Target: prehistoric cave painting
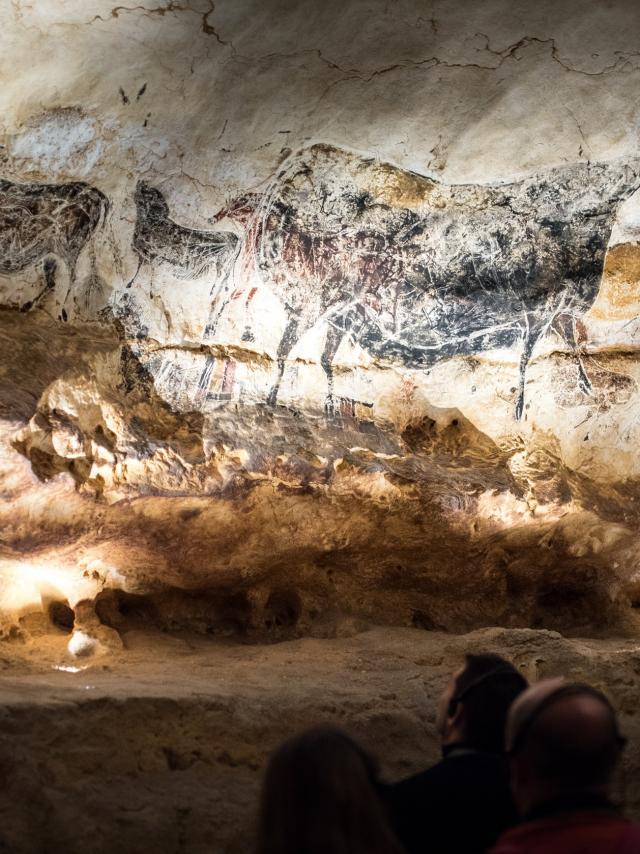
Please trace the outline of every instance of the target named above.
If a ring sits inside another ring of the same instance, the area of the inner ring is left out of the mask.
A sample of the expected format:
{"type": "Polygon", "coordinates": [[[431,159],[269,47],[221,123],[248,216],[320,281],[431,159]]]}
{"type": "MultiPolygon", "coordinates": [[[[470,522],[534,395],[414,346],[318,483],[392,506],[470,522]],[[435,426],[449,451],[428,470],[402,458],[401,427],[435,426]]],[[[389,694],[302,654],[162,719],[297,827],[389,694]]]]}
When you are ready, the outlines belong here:
{"type": "Polygon", "coordinates": [[[241,341],[246,342],[254,342],[254,336],[249,319],[250,308],[253,300],[258,291],[258,287],[252,287],[246,296],[244,305],[245,323],[241,341]]]}
{"type": "Polygon", "coordinates": [[[373,403],[344,397],[339,397],[337,401],[337,414],[339,419],[343,424],[355,427],[362,432],[369,432],[374,428],[373,403]]]}
{"type": "Polygon", "coordinates": [[[133,248],[138,257],[138,266],[132,279],[127,283],[128,288],[133,284],[143,264],[163,263],[168,265],[179,278],[196,278],[206,273],[214,272],[218,282],[218,277],[229,271],[237,250],[239,239],[235,234],[225,231],[202,231],[180,226],[170,218],[168,206],[161,191],[140,180],[136,186],[135,197],[137,215],[133,239],[133,248]]]}
{"type": "Polygon", "coordinates": [[[207,401],[224,401],[233,399],[236,368],[236,361],[228,359],[220,359],[213,356],[208,356],[198,382],[195,398],[196,403],[201,404],[207,401]]]}
{"type": "MultiPolygon", "coordinates": [[[[593,410],[603,413],[609,411],[612,407],[626,404],[638,394],[638,384],[630,374],[621,372],[619,362],[625,360],[618,354],[608,358],[605,353],[597,357],[590,357],[588,361],[588,372],[593,387],[592,402],[593,410]],[[606,364],[610,361],[611,365],[606,364]]],[[[575,367],[563,354],[556,354],[554,361],[554,373],[560,380],[553,390],[554,400],[558,406],[568,409],[576,405],[567,390],[571,388],[571,382],[575,380],[575,367]]]]}
{"type": "MultiPolygon", "coordinates": [[[[229,202],[211,219],[214,223],[226,218],[233,220],[246,232],[242,246],[245,251],[240,251],[239,266],[237,270],[240,280],[244,282],[249,281],[257,271],[257,256],[254,250],[261,232],[260,222],[255,215],[261,199],[261,194],[247,193],[229,202]]],[[[229,301],[245,297],[244,313],[245,317],[245,325],[241,340],[245,342],[253,342],[255,338],[253,330],[249,322],[249,315],[251,303],[256,294],[258,289],[254,287],[245,288],[241,287],[233,291],[229,300],[224,300],[214,313],[213,308],[205,327],[205,338],[212,336],[215,332],[217,324],[229,301]]]]}
{"type": "MultiPolygon", "coordinates": [[[[55,288],[58,262],[62,260],[66,264],[69,274],[69,286],[62,304],[62,318],[66,319],[65,304],[75,281],[76,265],[80,254],[100,223],[104,223],[110,206],[107,197],[97,189],[81,182],[61,184],[22,184],[0,179],[0,273],[15,274],[35,265],[42,265],[43,287],[35,298],[20,307],[24,312],[40,303],[45,296],[55,288]]],[[[90,281],[97,280],[94,272],[90,281]]]]}
{"type": "Polygon", "coordinates": [[[244,267],[253,267],[284,304],[288,318],[277,352],[278,374],[268,400],[275,405],[287,358],[299,339],[320,320],[327,326],[321,362],[327,378],[326,412],[339,415],[334,397],[332,362],[345,335],[378,358],[398,362],[410,368],[428,368],[442,359],[500,348],[521,347],[515,418],[523,417],[526,370],[536,344],[549,330],[557,334],[577,358],[579,389],[588,393],[592,387],[583,366],[584,330],[580,320],[597,296],[607,245],[618,206],[640,186],[640,160],[619,164],[573,164],[510,183],[490,185],[450,185],[327,145],[314,145],[289,157],[263,196],[244,196],[221,210],[214,219],[232,218],[245,227],[246,235],[240,256],[244,267]]]}

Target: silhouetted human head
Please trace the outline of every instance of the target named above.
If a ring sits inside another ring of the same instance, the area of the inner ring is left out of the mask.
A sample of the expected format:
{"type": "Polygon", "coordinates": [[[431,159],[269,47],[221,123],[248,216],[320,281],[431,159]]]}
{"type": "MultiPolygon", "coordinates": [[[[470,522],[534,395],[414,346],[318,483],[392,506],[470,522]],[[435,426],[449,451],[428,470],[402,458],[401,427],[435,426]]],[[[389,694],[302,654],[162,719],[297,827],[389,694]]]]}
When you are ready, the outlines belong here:
{"type": "Polygon", "coordinates": [[[520,672],[509,662],[500,656],[492,654],[467,654],[465,665],[455,673],[441,697],[437,717],[437,725],[443,745],[461,742],[476,749],[499,753],[504,751],[504,735],[508,711],[515,698],[527,688],[527,682],[520,672]]]}
{"type": "Polygon", "coordinates": [[[561,679],[548,679],[541,682],[524,692],[513,705],[508,719],[506,745],[511,764],[512,786],[517,807],[523,815],[538,805],[555,798],[589,793],[608,795],[614,770],[624,745],[624,740],[620,734],[615,713],[608,699],[600,692],[590,686],[579,683],[568,683],[561,679]]]}
{"type": "Polygon", "coordinates": [[[401,854],[401,849],[390,828],[377,789],[377,766],[373,758],[348,736],[336,728],[325,726],[312,729],[284,743],[270,759],[262,790],[258,854],[377,854],[401,854]]]}

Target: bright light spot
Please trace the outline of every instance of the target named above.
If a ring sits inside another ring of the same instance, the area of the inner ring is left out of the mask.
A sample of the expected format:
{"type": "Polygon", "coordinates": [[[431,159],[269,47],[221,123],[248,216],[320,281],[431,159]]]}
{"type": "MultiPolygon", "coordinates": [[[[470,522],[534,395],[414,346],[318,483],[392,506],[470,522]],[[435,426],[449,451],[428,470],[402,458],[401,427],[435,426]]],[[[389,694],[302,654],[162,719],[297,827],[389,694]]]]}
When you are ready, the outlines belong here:
{"type": "Polygon", "coordinates": [[[72,609],[80,599],[93,598],[102,586],[102,578],[97,574],[87,573],[82,566],[66,557],[54,557],[23,561],[13,560],[0,561],[0,612],[20,614],[35,610],[44,612],[52,601],[68,602],[72,609]]]}
{"type": "Polygon", "coordinates": [[[75,631],[72,636],[67,646],[68,652],[75,657],[83,657],[91,655],[98,649],[99,642],[86,633],[81,631],[75,631]]]}
{"type": "Polygon", "coordinates": [[[30,606],[41,606],[41,594],[28,564],[15,564],[3,568],[0,572],[0,602],[3,610],[10,612],[18,612],[30,606]]]}
{"type": "Polygon", "coordinates": [[[52,669],[65,672],[76,673],[86,669],[86,667],[73,666],[69,665],[53,665],[52,669]]]}

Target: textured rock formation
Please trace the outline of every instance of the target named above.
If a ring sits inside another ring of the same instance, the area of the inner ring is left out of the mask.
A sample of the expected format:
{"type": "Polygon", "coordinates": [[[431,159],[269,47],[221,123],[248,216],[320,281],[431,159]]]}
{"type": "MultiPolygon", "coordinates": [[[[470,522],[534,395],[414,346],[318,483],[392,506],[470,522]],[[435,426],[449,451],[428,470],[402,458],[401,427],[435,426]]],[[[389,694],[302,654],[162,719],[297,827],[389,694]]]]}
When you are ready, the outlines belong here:
{"type": "Polygon", "coordinates": [[[637,149],[637,22],[633,3],[620,1],[610,13],[573,2],[528,4],[376,4],[235,2],[112,6],[103,0],[44,2],[29,8],[17,0],[0,13],[10,47],[3,55],[0,209],[1,622],[8,637],[25,636],[32,611],[71,627],[107,649],[119,643],[117,633],[144,617],[158,625],[262,636],[335,631],[342,617],[460,631],[484,625],[540,626],[574,632],[635,631],[640,589],[638,570],[638,362],[640,161],[637,149]]]}
{"type": "Polygon", "coordinates": [[[260,777],[270,751],[292,733],[326,720],[347,728],[380,758],[385,778],[399,779],[435,760],[439,754],[435,724],[437,699],[451,672],[458,668],[469,648],[490,650],[510,657],[530,680],[565,672],[606,689],[620,710],[622,728],[630,740],[617,782],[617,797],[624,800],[630,814],[640,816],[638,695],[640,662],[636,641],[568,640],[547,631],[485,629],[463,637],[395,628],[383,628],[330,641],[307,638],[264,646],[232,645],[132,631],[126,634],[128,652],[111,658],[109,665],[78,659],[74,665],[59,665],[66,636],[32,647],[38,656],[4,652],[0,739],[5,788],[0,803],[0,837],[11,852],[111,852],[116,848],[137,854],[148,851],[241,854],[252,850],[260,777]]]}
{"type": "Polygon", "coordinates": [[[0,630],[2,649],[0,842],[13,851],[249,851],[259,775],[269,749],[291,732],[326,718],[344,724],[380,753],[387,776],[400,777],[435,757],[434,705],[441,686],[469,648],[495,650],[513,658],[530,679],[565,672],[608,690],[632,739],[618,787],[632,813],[640,815],[637,736],[640,482],[640,198],[638,13],[634,0],[585,3],[574,0],[393,0],[188,0],[153,0],[121,6],[102,0],[14,0],[0,5],[0,630]]]}

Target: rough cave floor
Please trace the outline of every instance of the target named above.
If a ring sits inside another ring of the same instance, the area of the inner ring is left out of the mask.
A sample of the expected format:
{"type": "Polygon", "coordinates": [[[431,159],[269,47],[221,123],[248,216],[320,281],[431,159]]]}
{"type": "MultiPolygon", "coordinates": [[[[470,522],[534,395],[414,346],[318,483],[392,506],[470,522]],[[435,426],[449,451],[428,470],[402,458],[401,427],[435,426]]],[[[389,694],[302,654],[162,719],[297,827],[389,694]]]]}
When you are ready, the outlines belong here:
{"type": "Polygon", "coordinates": [[[379,756],[386,779],[401,778],[436,758],[435,705],[441,688],[466,651],[484,649],[510,656],[530,679],[562,673],[594,683],[610,693],[621,712],[624,730],[631,739],[617,788],[630,814],[640,817],[640,721],[637,708],[640,685],[640,643],[629,639],[566,639],[556,632],[521,629],[486,629],[458,636],[412,629],[378,628],[333,639],[299,639],[268,645],[250,645],[195,636],[136,630],[124,633],[124,650],[74,662],[64,653],[69,634],[46,634],[24,643],[4,643],[0,663],[4,670],[0,698],[0,751],[5,787],[0,803],[0,826],[11,852],[176,852],[234,854],[250,850],[261,770],[270,751],[286,736],[322,720],[343,725],[379,756]]]}

